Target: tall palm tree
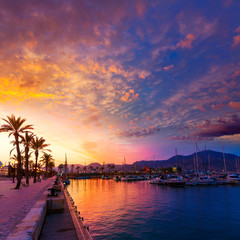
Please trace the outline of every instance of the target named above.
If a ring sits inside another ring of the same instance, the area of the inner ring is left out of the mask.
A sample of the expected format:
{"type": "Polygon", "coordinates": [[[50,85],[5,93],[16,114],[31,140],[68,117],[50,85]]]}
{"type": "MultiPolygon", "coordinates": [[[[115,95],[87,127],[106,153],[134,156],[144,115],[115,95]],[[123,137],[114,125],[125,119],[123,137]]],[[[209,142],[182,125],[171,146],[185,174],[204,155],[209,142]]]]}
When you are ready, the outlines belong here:
{"type": "Polygon", "coordinates": [[[46,144],[45,141],[47,141],[43,138],[34,137],[31,141],[31,147],[34,151],[35,155],[35,159],[34,176],[34,183],[36,183],[37,168],[38,164],[38,160],[39,152],[44,151],[52,151],[48,149],[45,148],[51,144],[46,144]]]}
{"type": "Polygon", "coordinates": [[[22,175],[21,168],[21,155],[19,138],[21,135],[22,134],[28,130],[32,130],[33,129],[33,125],[27,125],[23,126],[23,125],[26,120],[26,119],[20,117],[16,118],[13,114],[11,116],[7,116],[7,119],[2,118],[4,119],[1,120],[5,121],[5,124],[1,125],[0,130],[0,132],[9,132],[9,138],[12,134],[14,136],[16,144],[17,157],[18,161],[17,168],[17,184],[15,188],[15,189],[19,189],[20,188],[22,175]]]}
{"type": "Polygon", "coordinates": [[[53,167],[55,167],[55,163],[53,158],[48,164],[48,168],[49,166],[51,173],[51,177],[53,173],[53,167]]]}
{"type": "Polygon", "coordinates": [[[77,173],[78,174],[79,174],[80,168],[80,166],[78,166],[76,167],[77,173]]]}
{"type": "Polygon", "coordinates": [[[90,166],[88,167],[90,171],[91,172],[92,172],[94,168],[92,167],[94,166],[90,166]]]}
{"type": "Polygon", "coordinates": [[[115,171],[115,164],[112,164],[111,168],[113,171],[114,173],[115,171]]]}
{"type": "Polygon", "coordinates": [[[73,175],[74,169],[74,164],[72,164],[71,167],[71,172],[73,175]]]}
{"type": "Polygon", "coordinates": [[[22,135],[21,137],[22,139],[20,143],[22,143],[24,145],[25,161],[25,170],[26,184],[29,185],[29,159],[31,155],[31,153],[29,153],[30,147],[31,142],[34,136],[34,134],[30,132],[27,131],[26,130],[24,138],[22,135]]]}
{"type": "Polygon", "coordinates": [[[46,174],[47,178],[48,176],[48,171],[49,163],[53,160],[54,160],[52,155],[44,152],[44,153],[40,161],[44,164],[45,164],[46,174]]]}
{"type": "Polygon", "coordinates": [[[61,175],[63,167],[64,167],[63,164],[60,164],[58,167],[60,171],[60,175],[61,175]]]}
{"type": "Polygon", "coordinates": [[[109,170],[109,174],[112,167],[111,163],[110,165],[109,163],[108,166],[107,166],[109,170]]]}

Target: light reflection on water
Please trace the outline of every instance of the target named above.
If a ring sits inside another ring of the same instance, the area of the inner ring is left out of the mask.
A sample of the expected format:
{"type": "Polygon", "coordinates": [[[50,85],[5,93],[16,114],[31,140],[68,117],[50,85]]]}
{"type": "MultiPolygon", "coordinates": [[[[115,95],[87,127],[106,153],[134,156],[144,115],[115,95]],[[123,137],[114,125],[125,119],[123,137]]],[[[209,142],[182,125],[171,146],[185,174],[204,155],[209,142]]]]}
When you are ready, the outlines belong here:
{"type": "Polygon", "coordinates": [[[231,186],[216,186],[173,188],[164,186],[152,185],[146,181],[138,182],[116,182],[112,180],[91,179],[89,180],[71,180],[71,184],[67,187],[70,193],[81,214],[90,227],[90,232],[94,240],[107,239],[126,239],[133,240],[137,239],[188,240],[192,239],[196,240],[201,239],[213,240],[230,239],[240,239],[240,186],[235,187],[231,186]]]}

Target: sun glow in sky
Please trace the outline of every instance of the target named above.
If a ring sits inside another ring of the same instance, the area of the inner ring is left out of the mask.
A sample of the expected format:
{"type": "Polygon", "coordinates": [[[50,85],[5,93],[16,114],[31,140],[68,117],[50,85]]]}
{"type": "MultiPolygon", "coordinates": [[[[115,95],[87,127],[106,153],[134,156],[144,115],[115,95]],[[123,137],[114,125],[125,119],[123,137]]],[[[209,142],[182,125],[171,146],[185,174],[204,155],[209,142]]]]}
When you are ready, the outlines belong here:
{"type": "MultiPolygon", "coordinates": [[[[60,1],[50,0],[46,1],[18,0],[8,1],[0,0],[0,109],[2,118],[12,114],[26,118],[28,124],[34,124],[35,132],[39,137],[44,137],[50,145],[58,164],[64,161],[64,153],[68,154],[69,163],[112,162],[120,165],[126,156],[127,163],[147,159],[166,159],[172,156],[176,147],[181,155],[193,153],[196,141],[201,151],[206,146],[210,149],[221,151],[223,144],[227,152],[239,154],[240,130],[240,1],[236,0],[169,1],[117,0],[60,1]]],[[[11,148],[7,134],[1,132],[0,160],[4,162],[8,161],[11,148]]]]}

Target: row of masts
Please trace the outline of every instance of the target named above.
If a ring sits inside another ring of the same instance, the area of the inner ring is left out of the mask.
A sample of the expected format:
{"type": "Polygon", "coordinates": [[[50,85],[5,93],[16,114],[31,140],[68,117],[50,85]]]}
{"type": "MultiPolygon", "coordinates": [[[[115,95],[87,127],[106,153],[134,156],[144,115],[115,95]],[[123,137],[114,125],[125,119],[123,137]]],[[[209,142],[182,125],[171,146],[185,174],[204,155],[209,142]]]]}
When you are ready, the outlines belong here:
{"type": "MultiPolygon", "coordinates": [[[[198,151],[197,143],[195,143],[196,148],[196,152],[194,156],[193,157],[193,169],[196,174],[200,173],[199,172],[199,166],[198,151]]],[[[223,157],[224,165],[224,173],[227,173],[226,161],[224,151],[224,147],[222,146],[223,157]]],[[[240,168],[239,159],[239,157],[237,160],[235,156],[235,168],[238,169],[240,168]]],[[[210,154],[208,154],[208,170],[210,173],[211,169],[210,154]]],[[[175,149],[176,159],[176,171],[178,167],[178,157],[177,148],[175,149]]],[[[183,165],[183,155],[182,158],[182,162],[181,167],[184,172],[183,165]]],[[[203,168],[203,162],[201,159],[201,168],[203,168]]],[[[206,151],[206,144],[205,146],[205,153],[206,151]]]]}

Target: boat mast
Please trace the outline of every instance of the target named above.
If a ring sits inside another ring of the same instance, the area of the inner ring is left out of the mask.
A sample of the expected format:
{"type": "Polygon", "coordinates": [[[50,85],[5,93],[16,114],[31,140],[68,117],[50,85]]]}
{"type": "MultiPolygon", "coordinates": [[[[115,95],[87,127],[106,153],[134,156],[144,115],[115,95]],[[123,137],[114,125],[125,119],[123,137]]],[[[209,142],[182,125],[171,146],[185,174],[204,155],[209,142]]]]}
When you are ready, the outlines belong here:
{"type": "Polygon", "coordinates": [[[196,172],[196,167],[195,158],[195,154],[193,154],[193,168],[195,174],[196,172]]]}
{"type": "Polygon", "coordinates": [[[238,169],[237,163],[237,159],[235,155],[235,163],[236,167],[235,165],[236,169],[236,173],[237,171],[237,167],[238,169]]]}
{"type": "Polygon", "coordinates": [[[224,148],[222,144],[223,153],[224,167],[224,172],[226,175],[226,160],[225,159],[224,148]]]}
{"type": "MultiPolygon", "coordinates": [[[[207,171],[207,164],[203,163],[204,169],[206,173],[207,171]]],[[[206,152],[206,144],[205,147],[205,152],[204,163],[206,160],[207,155],[206,152]]],[[[202,159],[202,161],[203,161],[203,160],[202,159]]]]}
{"type": "Polygon", "coordinates": [[[176,174],[177,172],[177,148],[175,149],[176,157],[176,174]]]}
{"type": "Polygon", "coordinates": [[[239,173],[239,156],[238,159],[238,170],[237,170],[239,173]]]}
{"type": "Polygon", "coordinates": [[[182,171],[184,174],[184,160],[183,159],[184,155],[182,155],[182,160],[181,165],[182,171]]]}
{"type": "Polygon", "coordinates": [[[196,147],[196,166],[197,170],[196,168],[197,172],[197,176],[198,174],[198,161],[197,148],[197,143],[195,143],[196,147]]]}
{"type": "Polygon", "coordinates": [[[208,159],[209,171],[210,173],[210,154],[208,154],[208,159]]]}
{"type": "Polygon", "coordinates": [[[67,154],[65,152],[65,178],[67,175],[67,154]]]}

